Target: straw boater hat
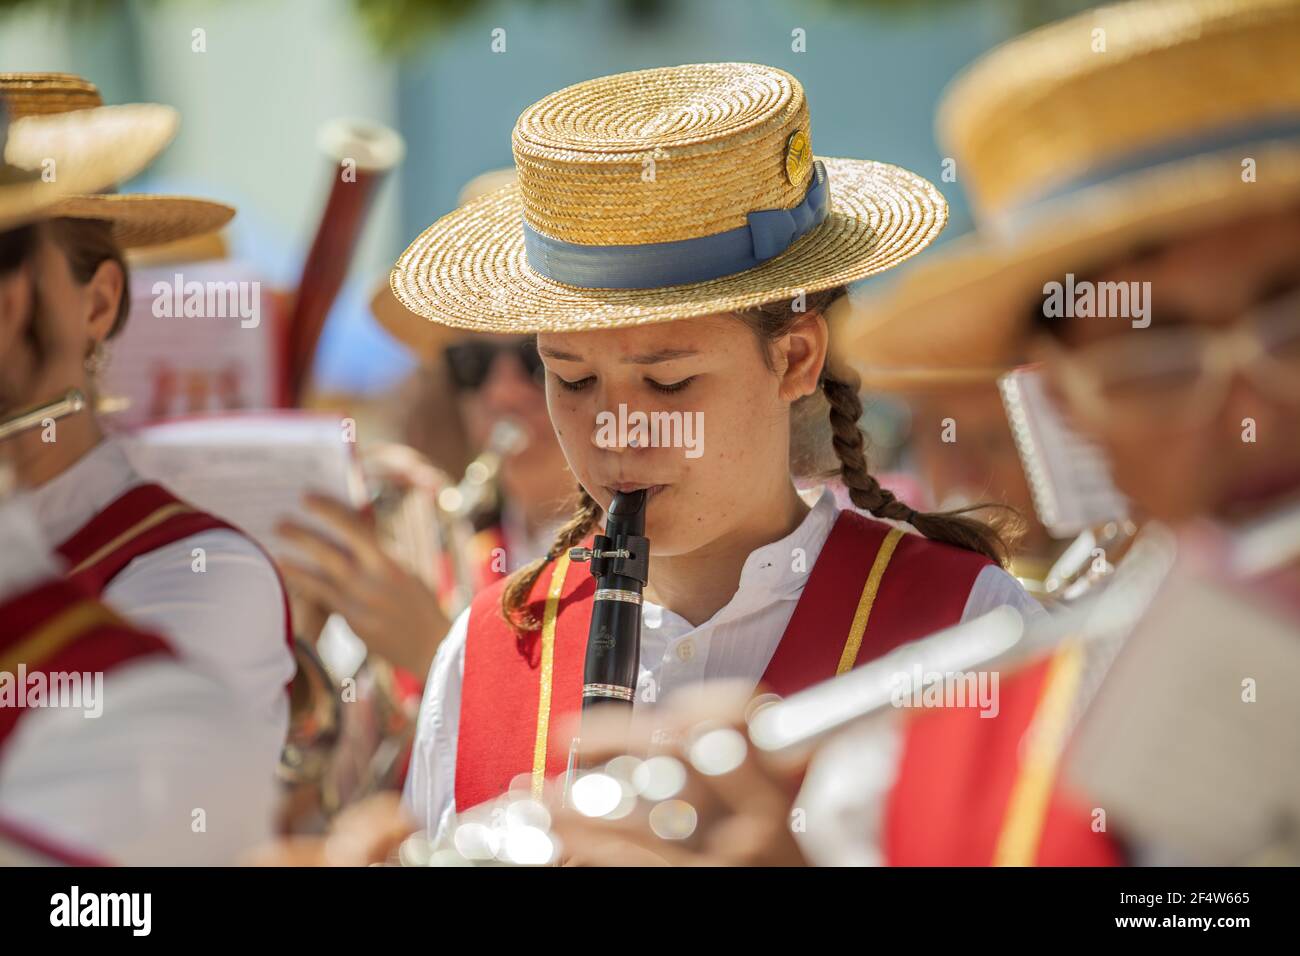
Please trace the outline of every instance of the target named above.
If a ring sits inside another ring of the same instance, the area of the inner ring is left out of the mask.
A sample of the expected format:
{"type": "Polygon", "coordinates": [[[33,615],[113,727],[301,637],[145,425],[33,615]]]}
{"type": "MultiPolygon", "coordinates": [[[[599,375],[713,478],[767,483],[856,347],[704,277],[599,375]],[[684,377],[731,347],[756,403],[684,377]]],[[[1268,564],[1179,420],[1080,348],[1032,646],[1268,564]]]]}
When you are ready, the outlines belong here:
{"type": "Polygon", "coordinates": [[[169,107],[153,104],[104,106],[97,87],[78,76],[56,73],[0,73],[0,94],[7,106],[10,123],[4,161],[12,166],[40,173],[53,158],[54,181],[33,180],[31,197],[42,192],[43,201],[29,209],[44,218],[65,217],[111,221],[115,240],[124,248],[152,245],[212,231],[225,224],[235,214],[232,208],[220,203],[186,197],[103,192],[139,172],[168,145],[178,127],[178,114],[169,107]]]}
{"type": "Polygon", "coordinates": [[[976,212],[977,233],[954,241],[905,272],[886,294],[859,300],[852,320],[839,336],[841,350],[871,371],[884,374],[891,367],[1004,367],[1022,358],[1030,313],[1046,281],[1083,274],[1145,245],[1300,200],[1300,0],[1156,0],[1101,8],[1021,36],[987,55],[956,80],[939,108],[938,129],[976,212]],[[1255,182],[1243,175],[1253,162],[1255,182]]]}
{"type": "Polygon", "coordinates": [[[814,157],[808,103],[799,82],[782,70],[754,64],[720,62],[647,70],[598,78],[552,93],[524,111],[513,129],[513,150],[519,179],[446,215],[417,238],[399,259],[390,277],[394,294],[415,315],[454,327],[504,333],[612,328],[730,311],[838,286],[890,268],[929,245],[946,222],[946,203],[929,181],[897,167],[871,161],[814,157]]]}
{"type": "Polygon", "coordinates": [[[174,112],[165,107],[119,107],[110,112],[45,118],[37,117],[10,122],[10,114],[0,96],[0,229],[7,229],[33,221],[59,201],[71,195],[103,189],[138,172],[155,156],[172,134],[176,121],[174,112]]]}

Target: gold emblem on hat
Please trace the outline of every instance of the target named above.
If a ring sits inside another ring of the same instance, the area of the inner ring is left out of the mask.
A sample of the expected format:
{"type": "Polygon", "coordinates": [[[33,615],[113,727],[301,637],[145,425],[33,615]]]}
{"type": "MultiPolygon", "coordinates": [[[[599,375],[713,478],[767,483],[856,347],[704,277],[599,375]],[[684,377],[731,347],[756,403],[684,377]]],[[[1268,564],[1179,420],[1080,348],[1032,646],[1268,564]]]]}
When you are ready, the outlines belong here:
{"type": "Polygon", "coordinates": [[[810,167],[813,159],[807,134],[804,130],[800,129],[791,134],[787,141],[785,160],[786,175],[791,184],[797,185],[801,183],[810,167]]]}

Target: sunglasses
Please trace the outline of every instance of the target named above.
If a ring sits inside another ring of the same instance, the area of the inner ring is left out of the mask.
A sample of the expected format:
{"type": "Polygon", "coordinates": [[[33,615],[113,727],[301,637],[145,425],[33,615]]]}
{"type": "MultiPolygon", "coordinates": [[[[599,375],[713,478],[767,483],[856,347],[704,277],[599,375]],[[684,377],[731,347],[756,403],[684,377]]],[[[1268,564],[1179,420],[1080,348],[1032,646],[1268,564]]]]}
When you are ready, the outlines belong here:
{"type": "Polygon", "coordinates": [[[445,350],[445,360],[454,387],[461,391],[473,391],[481,388],[489,376],[493,364],[501,354],[514,354],[531,380],[540,386],[544,385],[544,365],[537,350],[535,337],[521,339],[504,337],[500,340],[476,339],[448,346],[445,350]]]}
{"type": "Polygon", "coordinates": [[[1224,399],[1233,375],[1241,374],[1276,401],[1300,406],[1300,290],[1291,290],[1251,308],[1240,321],[1221,329],[1191,328],[1153,329],[1096,344],[1072,355],[1056,350],[1063,389],[1075,408],[1098,423],[1125,430],[1197,426],[1211,419],[1224,399]]]}

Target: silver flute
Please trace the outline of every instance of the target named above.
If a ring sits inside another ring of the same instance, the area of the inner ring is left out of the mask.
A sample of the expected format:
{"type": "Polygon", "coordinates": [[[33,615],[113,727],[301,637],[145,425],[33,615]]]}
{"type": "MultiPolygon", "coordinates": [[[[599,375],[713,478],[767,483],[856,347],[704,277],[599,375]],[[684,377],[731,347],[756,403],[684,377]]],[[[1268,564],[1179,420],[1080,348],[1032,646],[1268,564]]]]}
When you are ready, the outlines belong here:
{"type": "Polygon", "coordinates": [[[55,420],[79,412],[85,408],[87,403],[84,395],[80,390],[73,388],[68,390],[58,399],[16,413],[0,422],[0,441],[34,428],[40,427],[48,420],[55,420]]]}
{"type": "MultiPolygon", "coordinates": [[[[1078,604],[1027,625],[1018,611],[1006,606],[902,647],[873,662],[755,711],[749,722],[750,739],[761,750],[776,753],[797,751],[848,725],[893,709],[900,675],[963,672],[981,669],[1012,669],[1048,654],[1067,640],[1077,640],[1086,648],[1094,648],[1104,663],[1135,628],[1173,567],[1176,551],[1174,534],[1161,525],[1149,525],[1138,538],[1121,568],[1104,590],[1078,604]]],[[[1290,501],[1257,519],[1234,528],[1225,542],[1227,565],[1233,574],[1249,578],[1282,567],[1300,556],[1300,501],[1290,501]]]]}

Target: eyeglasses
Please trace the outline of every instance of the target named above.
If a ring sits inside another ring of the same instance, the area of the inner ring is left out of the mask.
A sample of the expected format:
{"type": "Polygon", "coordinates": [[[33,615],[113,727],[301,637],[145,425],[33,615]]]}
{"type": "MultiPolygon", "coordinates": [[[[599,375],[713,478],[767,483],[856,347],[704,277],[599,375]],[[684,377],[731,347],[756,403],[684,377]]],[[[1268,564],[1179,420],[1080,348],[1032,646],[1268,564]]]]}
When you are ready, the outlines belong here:
{"type": "Polygon", "coordinates": [[[1279,402],[1300,405],[1300,288],[1256,305],[1230,327],[1219,330],[1198,327],[1148,328],[1088,346],[1073,354],[1057,349],[1062,392],[1080,414],[1113,429],[1142,430],[1157,427],[1189,427],[1208,422],[1221,407],[1233,376],[1239,373],[1279,402]]]}
{"type": "Polygon", "coordinates": [[[537,350],[535,338],[529,337],[521,339],[503,338],[499,341],[484,339],[474,339],[448,346],[445,350],[445,358],[452,382],[456,389],[463,391],[472,391],[481,388],[487,379],[494,361],[503,353],[512,353],[516,355],[530,378],[540,386],[544,384],[544,365],[537,350]]]}

